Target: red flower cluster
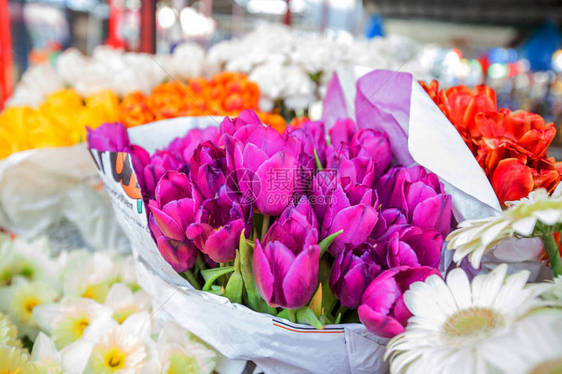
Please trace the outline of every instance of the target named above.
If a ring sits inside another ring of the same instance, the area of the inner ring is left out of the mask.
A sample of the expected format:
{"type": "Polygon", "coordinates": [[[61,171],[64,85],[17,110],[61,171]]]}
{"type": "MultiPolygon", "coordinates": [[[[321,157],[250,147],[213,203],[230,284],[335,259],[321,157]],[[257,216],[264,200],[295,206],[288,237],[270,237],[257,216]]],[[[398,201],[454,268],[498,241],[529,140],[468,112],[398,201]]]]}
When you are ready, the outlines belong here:
{"type": "Polygon", "coordinates": [[[521,110],[513,111],[497,108],[496,94],[492,88],[482,85],[470,89],[465,86],[458,86],[443,90],[439,90],[437,81],[433,81],[429,84],[419,82],[433,100],[456,128],[472,152],[490,180],[496,194],[502,205],[507,201],[519,200],[535,189],[544,188],[551,193],[561,180],[562,163],[547,155],[547,150],[556,134],[556,126],[552,123],[546,123],[540,115],[521,110]]]}

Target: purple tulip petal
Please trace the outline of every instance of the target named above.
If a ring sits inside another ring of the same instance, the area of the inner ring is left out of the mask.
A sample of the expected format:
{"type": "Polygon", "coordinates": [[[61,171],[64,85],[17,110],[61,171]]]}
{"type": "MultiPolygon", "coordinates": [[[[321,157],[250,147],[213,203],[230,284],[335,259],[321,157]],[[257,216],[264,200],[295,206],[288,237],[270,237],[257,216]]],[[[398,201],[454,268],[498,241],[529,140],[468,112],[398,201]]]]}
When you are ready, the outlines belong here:
{"type": "Polygon", "coordinates": [[[376,335],[383,337],[391,338],[405,331],[404,327],[395,319],[385,314],[377,312],[365,305],[361,305],[358,309],[359,318],[368,330],[376,335]]]}
{"type": "Polygon", "coordinates": [[[274,278],[269,261],[263,250],[259,240],[256,239],[253,257],[253,270],[256,284],[258,291],[263,298],[270,304],[272,299],[273,294],[274,278]]]}
{"type": "Polygon", "coordinates": [[[418,204],[413,210],[412,219],[412,223],[418,227],[438,230],[444,237],[448,234],[451,228],[451,219],[452,215],[451,204],[451,195],[440,194],[438,195],[427,199],[418,204]]]}
{"type": "Polygon", "coordinates": [[[343,233],[338,236],[330,247],[330,254],[336,255],[348,244],[354,247],[366,241],[375,227],[378,218],[378,214],[375,208],[361,204],[346,208],[337,213],[330,227],[329,235],[343,229],[343,233]]]}
{"type": "Polygon", "coordinates": [[[293,309],[302,307],[310,300],[317,286],[318,280],[318,271],[320,247],[316,244],[303,250],[294,260],[283,281],[282,287],[286,302],[284,307],[293,309]]]}
{"type": "Polygon", "coordinates": [[[182,241],[185,237],[184,230],[182,227],[180,222],[178,222],[163,211],[159,209],[153,204],[150,208],[157,226],[164,236],[172,239],[182,241]]]}
{"type": "Polygon", "coordinates": [[[376,312],[386,314],[390,312],[395,302],[401,295],[402,291],[394,278],[401,268],[396,268],[387,270],[378,275],[370,284],[365,291],[360,302],[364,305],[367,305],[376,312]]]}
{"type": "Polygon", "coordinates": [[[262,164],[257,170],[256,175],[261,185],[259,193],[256,202],[256,206],[261,213],[275,216],[279,215],[287,205],[291,202],[294,186],[294,173],[296,165],[296,160],[293,154],[281,151],[262,164]]]}
{"type": "Polygon", "coordinates": [[[163,236],[157,237],[157,247],[164,258],[173,268],[176,272],[183,272],[193,267],[197,255],[197,251],[195,247],[186,241],[178,241],[169,239],[163,236]]]}
{"type": "Polygon", "coordinates": [[[210,235],[206,241],[204,247],[203,252],[209,255],[212,260],[218,263],[224,263],[233,260],[236,255],[236,251],[242,230],[245,225],[244,221],[239,219],[232,222],[222,227],[210,235]]]}
{"type": "Polygon", "coordinates": [[[345,119],[338,119],[334,125],[329,131],[331,143],[337,146],[341,143],[346,143],[350,142],[357,128],[355,123],[352,119],[349,118],[345,119]]]}
{"type": "Polygon", "coordinates": [[[156,189],[156,200],[159,206],[162,206],[171,201],[189,197],[191,197],[191,184],[186,174],[175,171],[169,171],[161,177],[156,189]]]}

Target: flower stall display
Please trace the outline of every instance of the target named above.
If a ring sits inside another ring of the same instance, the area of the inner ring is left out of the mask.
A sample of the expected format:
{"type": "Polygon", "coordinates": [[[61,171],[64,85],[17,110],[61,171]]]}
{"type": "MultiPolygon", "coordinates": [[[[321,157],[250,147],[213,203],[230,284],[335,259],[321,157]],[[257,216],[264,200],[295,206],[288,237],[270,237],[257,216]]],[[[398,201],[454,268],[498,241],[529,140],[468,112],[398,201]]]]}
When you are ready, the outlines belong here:
{"type": "Polygon", "coordinates": [[[138,287],[133,258],[110,251],[103,251],[92,253],[82,250],[64,251],[56,256],[49,255],[52,249],[45,239],[29,242],[0,235],[0,251],[2,258],[0,265],[0,368],[1,372],[26,374],[85,373],[213,373],[216,367],[218,356],[212,349],[159,312],[159,304],[153,304],[148,294],[138,287]]]}

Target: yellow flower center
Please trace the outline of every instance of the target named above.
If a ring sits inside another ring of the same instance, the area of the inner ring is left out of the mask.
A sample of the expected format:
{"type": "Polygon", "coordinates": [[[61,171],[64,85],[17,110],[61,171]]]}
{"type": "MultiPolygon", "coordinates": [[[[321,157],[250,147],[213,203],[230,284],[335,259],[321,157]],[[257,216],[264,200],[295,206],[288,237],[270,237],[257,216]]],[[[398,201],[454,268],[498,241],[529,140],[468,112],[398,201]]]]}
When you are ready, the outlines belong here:
{"type": "Polygon", "coordinates": [[[562,372],[562,357],[560,358],[559,358],[544,362],[538,365],[532,369],[529,373],[530,374],[561,374],[562,372]]]}
{"type": "Polygon", "coordinates": [[[75,328],[77,335],[82,336],[82,335],[84,331],[89,325],[89,320],[86,318],[80,318],[82,319],[77,319],[75,322],[74,328],[75,328]]]}
{"type": "Polygon", "coordinates": [[[491,309],[479,307],[471,307],[457,312],[448,318],[443,327],[443,333],[448,337],[464,337],[483,334],[502,326],[504,322],[503,317],[493,310],[491,309]]]}
{"type": "Polygon", "coordinates": [[[6,371],[4,371],[1,373],[0,374],[19,374],[21,372],[21,368],[17,368],[15,369],[9,369],[6,371]]]}
{"type": "Polygon", "coordinates": [[[105,360],[104,360],[107,367],[113,371],[117,371],[125,366],[125,361],[126,357],[125,354],[118,349],[117,348],[113,348],[105,354],[105,360]]]}
{"type": "Polygon", "coordinates": [[[34,298],[33,299],[29,299],[24,302],[24,308],[27,314],[32,314],[34,308],[39,304],[39,300],[38,300],[34,298]]]}
{"type": "Polygon", "coordinates": [[[108,284],[102,283],[100,284],[89,285],[86,289],[82,294],[81,297],[88,298],[92,299],[100,303],[104,302],[106,297],[109,290],[108,284]]]}

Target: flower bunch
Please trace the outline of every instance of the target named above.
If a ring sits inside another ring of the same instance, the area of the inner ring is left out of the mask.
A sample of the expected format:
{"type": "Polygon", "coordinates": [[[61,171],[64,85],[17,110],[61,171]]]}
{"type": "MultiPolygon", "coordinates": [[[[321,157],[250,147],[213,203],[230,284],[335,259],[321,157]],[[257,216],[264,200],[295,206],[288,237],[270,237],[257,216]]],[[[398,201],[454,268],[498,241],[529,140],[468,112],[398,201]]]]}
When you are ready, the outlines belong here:
{"type": "Polygon", "coordinates": [[[133,259],[111,252],[90,252],[79,250],[64,252],[55,257],[49,254],[51,249],[45,239],[30,243],[0,235],[0,271],[2,283],[0,289],[0,371],[10,373],[133,373],[184,373],[186,368],[192,373],[212,373],[215,366],[216,354],[178,325],[151,313],[151,299],[137,284],[133,259]]]}
{"type": "Polygon", "coordinates": [[[235,118],[225,118],[218,128],[194,129],[151,155],[133,150],[123,126],[108,124],[90,132],[88,140],[92,149],[130,152],[136,157],[134,167],[148,210],[149,229],[163,258],[178,272],[184,275],[194,287],[228,297],[231,301],[245,304],[255,310],[284,316],[292,320],[312,324],[320,328],[326,323],[359,319],[372,331],[383,336],[392,336],[402,331],[410,314],[404,307],[402,294],[411,284],[438,272],[444,238],[451,228],[451,200],[437,177],[419,166],[391,166],[392,154],[387,135],[370,129],[358,129],[351,119],[340,119],[327,135],[322,122],[296,121],[281,133],[263,124],[255,112],[248,109],[235,118]]]}
{"type": "Polygon", "coordinates": [[[434,81],[429,85],[421,82],[422,86],[456,128],[487,175],[501,204],[526,197],[533,190],[544,187],[550,194],[561,180],[562,164],[547,155],[547,149],[556,135],[556,126],[552,123],[546,123],[541,116],[523,110],[513,111],[497,108],[496,95],[492,89],[483,85],[470,89],[465,86],[458,86],[439,91],[438,83],[434,81]]]}
{"type": "MultiPolygon", "coordinates": [[[[172,81],[161,84],[155,87],[149,96],[139,91],[131,92],[124,96],[120,106],[121,118],[125,126],[131,127],[158,120],[183,116],[224,115],[236,115],[244,109],[252,109],[257,110],[260,96],[259,86],[249,80],[245,74],[230,72],[224,72],[215,75],[209,79],[201,78],[192,78],[185,83],[181,81],[172,81]]],[[[279,116],[263,113],[262,119],[275,126],[282,132],[284,128],[284,120],[279,116]]]]}
{"type": "Polygon", "coordinates": [[[87,126],[94,128],[105,122],[114,122],[119,120],[119,109],[118,98],[110,91],[102,91],[88,96],[84,99],[72,89],[66,89],[49,94],[43,103],[37,108],[22,106],[9,107],[0,113],[0,159],[8,156],[13,153],[33,148],[56,147],[73,145],[85,140],[87,126]]]}

